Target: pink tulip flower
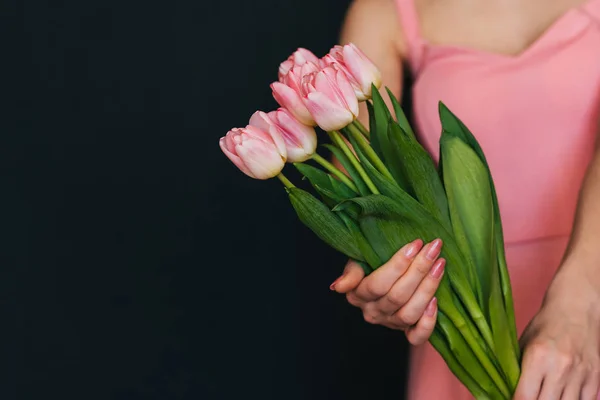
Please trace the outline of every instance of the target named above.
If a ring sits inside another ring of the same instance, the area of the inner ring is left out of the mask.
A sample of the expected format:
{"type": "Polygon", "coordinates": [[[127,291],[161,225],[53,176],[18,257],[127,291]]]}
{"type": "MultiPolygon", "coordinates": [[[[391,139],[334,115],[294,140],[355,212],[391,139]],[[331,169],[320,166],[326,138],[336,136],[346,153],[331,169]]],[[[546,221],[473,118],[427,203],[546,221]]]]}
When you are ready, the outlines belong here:
{"type": "Polygon", "coordinates": [[[307,109],[311,114],[315,121],[323,130],[328,131],[338,130],[345,127],[353,121],[358,115],[358,101],[351,84],[346,77],[344,72],[331,66],[328,66],[317,72],[313,72],[304,76],[301,89],[302,97],[307,109]]]}
{"type": "Polygon", "coordinates": [[[313,127],[304,125],[300,122],[286,109],[281,108],[277,110],[267,113],[258,111],[250,118],[250,125],[258,128],[262,130],[282,137],[286,148],[288,162],[302,162],[308,160],[315,153],[317,145],[317,138],[316,133],[313,127]]]}
{"type": "Polygon", "coordinates": [[[302,65],[296,65],[289,70],[286,75],[281,78],[280,82],[274,82],[271,87],[275,99],[281,107],[285,108],[299,121],[305,125],[311,126],[315,126],[315,122],[312,116],[301,97],[301,85],[303,76],[319,70],[319,68],[314,62],[307,62],[302,65]]]}
{"type": "Polygon", "coordinates": [[[307,62],[311,62],[317,64],[319,63],[319,58],[310,51],[303,48],[298,48],[293,54],[288,57],[288,59],[280,64],[278,73],[280,82],[282,79],[294,66],[302,66],[307,62]]]}
{"type": "Polygon", "coordinates": [[[222,150],[229,159],[243,172],[247,175],[253,178],[263,180],[277,176],[283,169],[287,156],[284,140],[278,133],[266,132],[254,126],[248,126],[245,128],[235,128],[228,132],[226,136],[221,138],[219,144],[222,150]]]}
{"type": "Polygon", "coordinates": [[[381,87],[382,80],[380,71],[360,49],[352,43],[344,46],[336,46],[331,49],[329,54],[321,59],[321,65],[327,65],[336,67],[343,71],[350,82],[354,90],[359,101],[363,101],[371,98],[371,85],[374,84],[377,88],[381,87]]]}

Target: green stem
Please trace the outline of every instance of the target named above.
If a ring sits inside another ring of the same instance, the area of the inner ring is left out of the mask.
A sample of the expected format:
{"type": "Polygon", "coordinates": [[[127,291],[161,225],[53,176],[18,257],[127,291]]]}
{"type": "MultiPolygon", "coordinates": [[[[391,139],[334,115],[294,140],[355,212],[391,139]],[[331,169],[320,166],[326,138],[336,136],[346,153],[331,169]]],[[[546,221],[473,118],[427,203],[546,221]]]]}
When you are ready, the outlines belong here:
{"type": "Polygon", "coordinates": [[[506,398],[510,398],[510,391],[505,382],[493,363],[488,356],[474,335],[476,333],[468,326],[468,320],[459,312],[454,304],[452,292],[449,286],[443,282],[436,293],[438,299],[439,309],[451,320],[453,324],[462,336],[492,380],[506,398]]]}
{"type": "Polygon", "coordinates": [[[313,153],[312,159],[322,166],[338,178],[342,182],[356,193],[359,193],[359,191],[355,184],[341,171],[337,168],[331,163],[316,153],[313,153]]]}
{"type": "Polygon", "coordinates": [[[441,312],[439,311],[437,324],[429,340],[433,346],[443,358],[450,369],[454,374],[467,388],[474,395],[477,400],[505,398],[506,397],[493,382],[474,354],[471,349],[449,319],[441,312]]]}
{"type": "Polygon", "coordinates": [[[356,125],[351,124],[347,126],[346,130],[356,141],[365,155],[371,162],[375,168],[385,176],[391,180],[394,181],[393,177],[385,165],[375,152],[367,141],[362,134],[360,130],[356,125]]]}
{"type": "Polygon", "coordinates": [[[290,189],[295,187],[295,185],[282,174],[284,173],[281,173],[277,175],[277,178],[283,183],[286,188],[290,189]]]}
{"type": "Polygon", "coordinates": [[[504,251],[504,243],[502,237],[502,228],[499,227],[501,223],[497,217],[495,222],[496,228],[496,244],[498,251],[498,264],[500,275],[500,282],[502,291],[506,314],[508,318],[508,325],[511,335],[513,347],[517,359],[520,359],[520,347],[518,341],[512,292],[510,278],[506,262],[504,251]]]}
{"type": "Polygon", "coordinates": [[[328,132],[332,140],[344,153],[350,161],[357,171],[371,192],[375,194],[380,194],[379,190],[378,190],[369,177],[364,169],[360,164],[358,160],[338,131],[332,131],[328,132]]]}
{"type": "Polygon", "coordinates": [[[362,123],[357,119],[355,120],[354,120],[352,124],[354,124],[361,132],[365,138],[369,139],[370,135],[370,133],[362,123]]]}

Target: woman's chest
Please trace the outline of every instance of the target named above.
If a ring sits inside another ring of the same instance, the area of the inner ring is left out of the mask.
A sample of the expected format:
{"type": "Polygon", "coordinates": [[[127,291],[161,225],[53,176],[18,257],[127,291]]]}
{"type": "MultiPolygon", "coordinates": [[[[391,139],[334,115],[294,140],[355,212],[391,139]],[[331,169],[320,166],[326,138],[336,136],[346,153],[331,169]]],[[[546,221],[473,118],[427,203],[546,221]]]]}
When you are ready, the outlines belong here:
{"type": "Polygon", "coordinates": [[[525,51],[550,31],[573,11],[597,0],[511,0],[507,1],[491,0],[485,2],[468,0],[415,0],[420,20],[421,34],[425,41],[434,45],[463,47],[505,55],[515,56],[525,51]]]}
{"type": "Polygon", "coordinates": [[[561,141],[579,135],[587,136],[595,132],[600,108],[600,27],[592,24],[583,16],[581,21],[577,20],[559,35],[529,48],[518,56],[507,56],[469,49],[446,46],[429,46],[424,51],[420,68],[414,82],[413,90],[414,110],[425,141],[433,144],[437,142],[441,128],[437,114],[437,102],[443,101],[481,135],[480,139],[496,149],[516,140],[534,147],[540,135],[552,140],[560,151],[561,141]]]}

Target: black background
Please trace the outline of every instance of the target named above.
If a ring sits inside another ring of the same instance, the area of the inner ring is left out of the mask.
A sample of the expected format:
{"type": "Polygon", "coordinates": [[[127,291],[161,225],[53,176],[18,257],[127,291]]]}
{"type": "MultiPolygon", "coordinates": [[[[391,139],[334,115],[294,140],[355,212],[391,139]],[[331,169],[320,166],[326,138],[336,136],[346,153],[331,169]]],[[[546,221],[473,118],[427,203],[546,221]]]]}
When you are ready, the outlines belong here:
{"type": "Polygon", "coordinates": [[[278,64],[300,45],[322,55],[336,42],[348,1],[312,0],[289,2],[280,0],[234,1],[179,0],[158,2],[54,0],[3,4],[3,13],[9,18],[3,29],[16,28],[4,47],[4,94],[2,162],[2,262],[0,284],[5,320],[3,345],[7,369],[2,378],[2,399],[216,399],[399,399],[403,397],[407,345],[402,334],[364,323],[360,313],[327,288],[343,269],[344,258],[317,240],[296,218],[278,181],[253,181],[235,169],[218,149],[218,139],[232,127],[245,125],[251,112],[275,108],[268,84],[276,78],[278,64]]]}

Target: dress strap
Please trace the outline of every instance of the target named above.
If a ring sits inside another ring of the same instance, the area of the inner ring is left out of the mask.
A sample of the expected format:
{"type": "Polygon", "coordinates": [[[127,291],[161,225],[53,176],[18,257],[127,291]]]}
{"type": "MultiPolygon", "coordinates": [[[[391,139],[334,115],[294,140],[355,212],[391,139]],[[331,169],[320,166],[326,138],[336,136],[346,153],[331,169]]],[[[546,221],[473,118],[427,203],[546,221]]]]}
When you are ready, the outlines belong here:
{"type": "Polygon", "coordinates": [[[420,68],[424,50],[425,49],[424,42],[421,36],[419,16],[415,4],[415,0],[395,0],[398,9],[399,19],[404,36],[405,43],[407,48],[407,53],[408,61],[412,70],[413,74],[417,75],[420,68]]]}

